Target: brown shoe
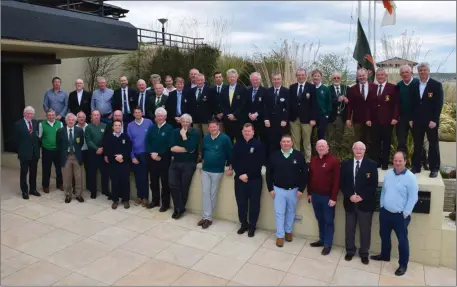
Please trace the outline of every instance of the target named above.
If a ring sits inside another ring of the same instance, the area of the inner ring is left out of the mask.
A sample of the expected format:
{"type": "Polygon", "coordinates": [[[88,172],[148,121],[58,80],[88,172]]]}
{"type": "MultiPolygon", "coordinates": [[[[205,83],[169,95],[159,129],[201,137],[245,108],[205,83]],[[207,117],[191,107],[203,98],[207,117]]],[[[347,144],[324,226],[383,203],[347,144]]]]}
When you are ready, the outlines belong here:
{"type": "Polygon", "coordinates": [[[142,202],[142,199],[137,198],[134,203],[135,206],[137,206],[141,204],[142,204],[143,200],[142,202]]]}
{"type": "Polygon", "coordinates": [[[276,246],[279,247],[283,247],[284,245],[284,238],[277,238],[276,242],[276,246]]]}
{"type": "Polygon", "coordinates": [[[43,192],[45,193],[49,193],[49,188],[43,188],[43,192]]]}
{"type": "Polygon", "coordinates": [[[203,224],[202,225],[202,229],[207,229],[211,224],[212,226],[212,221],[208,220],[205,220],[203,224]]]}
{"type": "Polygon", "coordinates": [[[202,226],[205,221],[204,219],[201,219],[198,223],[197,225],[200,226],[202,226]]]}
{"type": "Polygon", "coordinates": [[[148,200],[147,199],[143,199],[142,204],[140,204],[144,207],[147,207],[148,203],[148,200]]]}
{"type": "Polygon", "coordinates": [[[293,234],[291,233],[286,233],[285,236],[285,240],[288,242],[292,242],[293,238],[293,234]]]}
{"type": "Polygon", "coordinates": [[[112,207],[112,209],[117,209],[118,205],[118,202],[113,202],[112,207]]]}

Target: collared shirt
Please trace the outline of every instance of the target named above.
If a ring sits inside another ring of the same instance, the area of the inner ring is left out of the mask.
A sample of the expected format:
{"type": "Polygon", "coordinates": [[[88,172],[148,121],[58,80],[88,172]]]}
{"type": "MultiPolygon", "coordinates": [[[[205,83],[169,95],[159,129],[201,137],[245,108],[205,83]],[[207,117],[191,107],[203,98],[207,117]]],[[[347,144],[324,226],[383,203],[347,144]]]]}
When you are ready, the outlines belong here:
{"type": "Polygon", "coordinates": [[[201,94],[203,91],[203,87],[197,87],[195,96],[198,101],[199,90],[201,94]]]}
{"type": "Polygon", "coordinates": [[[368,82],[364,83],[366,84],[362,84],[360,82],[359,87],[360,94],[362,91],[362,85],[364,86],[364,97],[366,100],[368,93],[368,82]]]}
{"type": "Polygon", "coordinates": [[[382,83],[378,83],[378,88],[377,95],[383,94],[382,93],[384,88],[385,88],[386,82],[382,83]]]}
{"type": "Polygon", "coordinates": [[[79,90],[81,91],[75,91],[77,92],[77,96],[78,104],[81,105],[82,96],[83,94],[83,90],[79,90]]]}
{"type": "Polygon", "coordinates": [[[410,86],[408,85],[412,83],[411,82],[414,80],[414,76],[413,78],[412,76],[408,83],[405,83],[403,80],[403,82],[406,86],[410,86]]]}
{"type": "Polygon", "coordinates": [[[219,93],[222,91],[222,86],[224,85],[220,84],[222,85],[216,85],[216,92],[219,93]]]}
{"type": "Polygon", "coordinates": [[[182,96],[183,91],[181,90],[182,91],[177,90],[177,104],[176,111],[178,116],[182,115],[181,114],[181,110],[182,96]]]}
{"type": "Polygon", "coordinates": [[[220,134],[220,130],[217,135],[214,137],[210,134],[211,139],[213,140],[217,139],[217,138],[220,134]]]}
{"type": "Polygon", "coordinates": [[[97,109],[99,110],[102,116],[112,113],[112,99],[114,91],[112,89],[106,88],[103,91],[99,89],[95,90],[92,95],[91,106],[91,110],[97,109]]]}
{"type": "Polygon", "coordinates": [[[156,95],[155,102],[154,104],[157,105],[159,102],[160,104],[161,99],[163,95],[164,94],[160,95],[156,95]]]}
{"type": "Polygon", "coordinates": [[[29,121],[30,123],[31,127],[32,125],[32,130],[33,128],[32,120],[28,121],[24,116],[23,120],[24,119],[27,129],[29,129],[29,121]]]}
{"type": "Polygon", "coordinates": [[[359,160],[358,160],[354,158],[353,170],[354,180],[355,183],[356,174],[356,172],[357,160],[359,163],[359,169],[360,169],[362,162],[363,158],[362,158],[359,160]]]}
{"type": "Polygon", "coordinates": [[[191,83],[191,88],[197,87],[197,84],[191,83]]]}
{"type": "Polygon", "coordinates": [[[65,91],[61,90],[57,91],[59,92],[54,92],[54,90],[53,89],[49,89],[44,95],[43,106],[44,111],[46,112],[50,109],[52,109],[56,112],[56,116],[60,116],[64,117],[67,113],[68,107],[68,95],[65,91]]]}
{"type": "Polygon", "coordinates": [[[113,135],[117,137],[118,137],[122,134],[122,130],[121,129],[121,133],[117,133],[113,132],[113,135]]]}
{"type": "MultiPolygon", "coordinates": [[[[88,147],[86,142],[84,138],[82,139],[84,142],[84,143],[81,149],[82,151],[87,150],[88,150],[88,147]]],[[[78,127],[82,128],[85,133],[86,128],[88,125],[86,122],[85,125],[82,127],[78,125],[78,127]]]]}
{"type": "Polygon", "coordinates": [[[419,86],[420,92],[420,96],[422,99],[423,95],[423,94],[425,90],[425,89],[430,78],[429,76],[426,81],[427,82],[421,82],[423,81],[419,79],[420,81],[419,86]]]}
{"type": "Polygon", "coordinates": [[[70,152],[70,129],[72,132],[72,136],[74,141],[75,135],[75,126],[71,127],[71,129],[68,125],[67,127],[67,135],[69,143],[68,151],[70,152]]]}
{"type": "Polygon", "coordinates": [[[318,89],[322,84],[323,83],[318,83],[320,84],[316,85],[316,89],[318,89]]]}
{"type": "Polygon", "coordinates": [[[137,124],[138,126],[142,125],[144,118],[141,118],[140,122],[137,122],[137,120],[134,121],[136,125],[137,124]]]}
{"type": "Polygon", "coordinates": [[[286,152],[282,149],[281,148],[281,153],[283,154],[285,158],[287,158],[293,153],[293,149],[292,148],[288,151],[290,152],[286,152]]]}
{"type": "MultiPolygon", "coordinates": [[[[41,138],[43,133],[42,121],[41,123],[40,121],[39,126],[39,130],[38,137],[41,138]]],[[[47,122],[52,128],[56,122],[54,119],[54,122],[50,122],[48,119],[47,122]]],[[[27,122],[27,126],[28,128],[28,124],[27,122]]]]}
{"type": "Polygon", "coordinates": [[[416,177],[413,173],[405,168],[403,171],[397,174],[394,168],[386,172],[383,183],[380,201],[380,207],[383,208],[392,213],[403,213],[404,218],[410,215],[418,199],[418,185],[416,177]]]}
{"type": "Polygon", "coordinates": [[[301,89],[303,93],[303,91],[305,86],[305,82],[301,83],[298,83],[297,90],[297,96],[299,96],[300,91],[300,87],[303,89],[301,89]]]}
{"type": "Polygon", "coordinates": [[[174,87],[170,88],[169,90],[169,88],[165,88],[165,90],[169,93],[174,91],[177,89],[174,87]]]}
{"type": "Polygon", "coordinates": [[[234,91],[236,87],[236,84],[232,85],[231,86],[230,84],[229,89],[234,91]]]}
{"type": "Polygon", "coordinates": [[[158,125],[157,125],[159,129],[163,127],[166,123],[166,122],[165,120],[162,124],[158,125]]]}

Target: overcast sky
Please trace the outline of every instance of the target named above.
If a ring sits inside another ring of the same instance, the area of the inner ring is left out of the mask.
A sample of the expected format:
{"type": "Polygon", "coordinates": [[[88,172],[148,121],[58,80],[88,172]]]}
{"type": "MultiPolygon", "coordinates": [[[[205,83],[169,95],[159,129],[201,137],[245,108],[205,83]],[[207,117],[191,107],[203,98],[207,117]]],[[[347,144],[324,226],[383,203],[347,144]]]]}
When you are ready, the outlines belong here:
{"type": "MultiPolygon", "coordinates": [[[[311,43],[320,43],[319,53],[332,52],[341,55],[351,55],[355,44],[357,13],[357,1],[304,1],[300,2],[258,1],[206,1],[202,2],[192,1],[109,1],[109,3],[131,10],[124,19],[139,28],[161,30],[161,25],[156,19],[167,18],[166,32],[205,38],[206,42],[222,40],[223,51],[240,55],[251,55],[256,52],[266,52],[276,47],[285,39],[302,44],[311,43]]],[[[416,61],[427,61],[431,64],[433,73],[456,46],[456,1],[441,1],[397,1],[397,22],[395,26],[379,27],[385,9],[382,4],[377,4],[377,62],[385,59],[380,40],[383,34],[399,39],[406,30],[408,35],[414,35],[420,39],[421,52],[416,61]]],[[[456,53],[454,50],[440,70],[440,72],[456,72],[456,53]]],[[[368,2],[364,1],[362,9],[362,21],[366,34],[368,34],[368,2]]],[[[312,54],[306,54],[304,58],[312,58],[312,54]]]]}

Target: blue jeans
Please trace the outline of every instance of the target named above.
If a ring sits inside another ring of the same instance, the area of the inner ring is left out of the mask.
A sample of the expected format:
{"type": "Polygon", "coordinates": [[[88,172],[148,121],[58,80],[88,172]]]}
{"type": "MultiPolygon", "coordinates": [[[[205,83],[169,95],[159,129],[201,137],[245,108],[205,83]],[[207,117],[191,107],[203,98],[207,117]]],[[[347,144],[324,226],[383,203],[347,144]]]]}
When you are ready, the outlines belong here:
{"type": "Polygon", "coordinates": [[[287,190],[274,186],[274,190],[276,194],[274,200],[275,217],[276,227],[276,238],[284,238],[286,233],[292,233],[293,222],[294,222],[296,211],[296,207],[298,200],[297,196],[298,188],[287,190]]]}
{"type": "Polygon", "coordinates": [[[411,216],[409,216],[405,219],[402,213],[392,213],[381,207],[379,216],[380,226],[380,235],[382,243],[381,250],[381,257],[386,260],[390,260],[391,248],[391,233],[393,229],[398,239],[399,257],[399,266],[407,267],[409,260],[409,249],[408,232],[407,228],[411,220],[411,216]]]}
{"type": "Polygon", "coordinates": [[[316,219],[317,219],[319,228],[319,241],[323,243],[325,247],[331,248],[333,243],[334,227],[335,207],[331,207],[328,205],[329,201],[329,196],[325,196],[313,193],[312,196],[312,203],[316,219]]]}
{"type": "Polygon", "coordinates": [[[144,199],[148,200],[149,195],[148,176],[148,155],[145,151],[145,153],[135,154],[135,158],[140,162],[137,164],[133,164],[132,162],[132,168],[134,173],[137,192],[137,198],[142,200],[144,199]]]}

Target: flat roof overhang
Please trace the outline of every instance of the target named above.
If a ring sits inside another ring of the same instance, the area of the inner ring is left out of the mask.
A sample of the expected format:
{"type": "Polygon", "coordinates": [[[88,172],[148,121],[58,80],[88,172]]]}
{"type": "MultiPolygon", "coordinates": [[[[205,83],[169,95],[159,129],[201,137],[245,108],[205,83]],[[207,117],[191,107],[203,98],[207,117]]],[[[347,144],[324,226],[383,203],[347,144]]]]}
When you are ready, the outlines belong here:
{"type": "Polygon", "coordinates": [[[138,49],[137,29],[130,23],[93,15],[60,9],[47,7],[14,1],[1,1],[1,51],[43,53],[54,53],[58,59],[67,58],[109,55],[127,53],[138,49]]]}

